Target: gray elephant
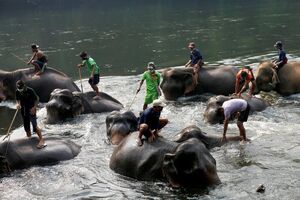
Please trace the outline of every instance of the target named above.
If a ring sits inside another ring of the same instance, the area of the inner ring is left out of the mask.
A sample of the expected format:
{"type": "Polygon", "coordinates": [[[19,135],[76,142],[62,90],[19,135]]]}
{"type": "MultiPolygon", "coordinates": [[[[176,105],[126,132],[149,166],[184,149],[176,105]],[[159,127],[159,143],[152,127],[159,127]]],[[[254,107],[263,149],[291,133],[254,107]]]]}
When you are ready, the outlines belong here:
{"type": "MultiPolygon", "coordinates": [[[[212,137],[205,134],[197,126],[191,126],[182,130],[179,134],[179,139],[172,141],[159,137],[153,142],[144,141],[143,146],[137,146],[136,140],[139,132],[134,132],[130,134],[115,148],[110,160],[110,168],[120,174],[140,180],[154,180],[156,179],[169,182],[174,187],[182,187],[191,188],[206,187],[220,183],[220,180],[217,174],[216,162],[208,150],[211,148],[225,144],[220,137],[212,137]]],[[[227,141],[239,141],[240,137],[228,137],[227,141]]]]}
{"type": "Polygon", "coordinates": [[[121,103],[112,97],[105,93],[101,92],[99,100],[92,98],[97,94],[93,91],[84,93],[78,92],[72,92],[67,89],[55,89],[51,94],[50,101],[46,104],[47,116],[46,122],[51,124],[56,123],[60,121],[63,121],[68,118],[72,118],[80,114],[94,113],[109,112],[122,109],[123,107],[121,103]]]}
{"type": "MultiPolygon", "coordinates": [[[[207,123],[214,124],[219,123],[223,123],[224,119],[224,115],[219,115],[217,111],[219,107],[221,107],[224,101],[234,98],[235,97],[231,97],[222,95],[220,95],[212,97],[208,100],[206,108],[204,112],[204,119],[207,123]]],[[[254,97],[251,98],[246,95],[243,95],[243,99],[245,99],[248,103],[250,106],[250,112],[258,111],[262,111],[266,109],[270,104],[262,99],[254,97]]]]}
{"type": "Polygon", "coordinates": [[[71,91],[79,91],[79,89],[76,85],[68,76],[61,72],[52,68],[47,68],[43,74],[39,76],[34,76],[34,69],[19,69],[12,72],[8,72],[6,71],[0,70],[0,102],[6,99],[9,100],[14,100],[15,98],[16,82],[19,80],[23,80],[27,86],[33,88],[39,97],[40,102],[48,102],[51,93],[54,89],[59,88],[64,89],[68,89],[71,91]]]}
{"type": "Polygon", "coordinates": [[[175,100],[181,96],[207,93],[228,95],[234,93],[235,89],[235,85],[236,73],[238,72],[238,68],[226,66],[215,67],[212,66],[208,67],[202,67],[199,72],[198,84],[196,86],[193,80],[193,68],[167,68],[162,72],[163,80],[160,86],[167,100],[175,100]]]}
{"type": "Polygon", "coordinates": [[[138,121],[137,117],[135,116],[133,112],[129,111],[122,112],[118,111],[112,111],[106,118],[106,127],[108,140],[114,145],[118,145],[126,136],[132,132],[137,131],[138,121]]]}
{"type": "Polygon", "coordinates": [[[293,94],[298,93],[300,92],[300,62],[289,62],[286,64],[276,73],[276,70],[272,68],[275,66],[274,63],[268,61],[264,61],[259,64],[256,74],[256,87],[254,91],[254,95],[260,92],[261,91],[269,92],[273,90],[278,92],[279,94],[284,95],[289,95],[293,94]]]}
{"type": "Polygon", "coordinates": [[[0,175],[11,171],[15,169],[22,169],[27,168],[31,166],[38,165],[48,165],[58,163],[59,161],[68,160],[73,158],[79,154],[81,147],[73,142],[69,140],[65,140],[57,138],[50,137],[44,138],[47,142],[47,147],[41,149],[37,149],[36,146],[39,141],[37,137],[33,137],[29,138],[26,138],[10,140],[9,142],[5,141],[0,144],[0,175]]]}

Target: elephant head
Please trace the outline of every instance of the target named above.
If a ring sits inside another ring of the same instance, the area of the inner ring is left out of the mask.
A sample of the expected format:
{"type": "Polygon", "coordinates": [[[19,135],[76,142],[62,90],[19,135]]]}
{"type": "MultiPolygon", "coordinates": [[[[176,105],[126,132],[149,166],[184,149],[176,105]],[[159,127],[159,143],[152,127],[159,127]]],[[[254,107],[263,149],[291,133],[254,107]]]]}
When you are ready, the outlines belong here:
{"type": "Polygon", "coordinates": [[[135,115],[131,111],[127,111],[122,113],[118,111],[112,111],[106,118],[106,122],[107,136],[110,142],[115,145],[118,145],[129,133],[137,130],[138,122],[138,121],[135,115]]]}
{"type": "Polygon", "coordinates": [[[256,86],[254,92],[255,95],[261,91],[269,92],[273,90],[275,90],[276,87],[279,82],[279,79],[276,70],[272,67],[276,66],[273,63],[266,61],[259,63],[258,69],[256,75],[256,86]]]}
{"type": "Polygon", "coordinates": [[[230,97],[221,95],[217,95],[219,96],[212,97],[208,100],[206,108],[204,112],[204,118],[205,122],[212,124],[221,123],[223,123],[224,119],[224,115],[219,113],[218,112],[218,108],[220,108],[222,106],[223,102],[228,100],[232,98],[230,97]]]}
{"type": "Polygon", "coordinates": [[[0,70],[0,102],[1,102],[7,99],[15,99],[16,83],[16,81],[15,81],[10,73],[6,72],[0,70]]]}
{"type": "Polygon", "coordinates": [[[82,113],[84,108],[83,107],[83,103],[80,97],[81,96],[74,95],[70,90],[66,89],[55,89],[51,94],[50,101],[46,104],[47,114],[47,123],[55,123],[59,121],[62,121],[67,118],[72,118],[82,113]]]}
{"type": "Polygon", "coordinates": [[[205,145],[196,138],[190,138],[177,146],[173,153],[168,153],[164,155],[162,167],[163,173],[167,179],[170,184],[174,187],[186,187],[188,188],[205,187],[213,185],[220,183],[220,180],[217,174],[216,165],[216,161],[209,152],[205,145]]]}
{"type": "Polygon", "coordinates": [[[175,100],[179,97],[189,93],[193,91],[194,90],[196,86],[193,80],[193,69],[191,68],[169,68],[164,70],[162,74],[163,80],[160,86],[163,92],[166,99],[169,100],[175,100]]]}

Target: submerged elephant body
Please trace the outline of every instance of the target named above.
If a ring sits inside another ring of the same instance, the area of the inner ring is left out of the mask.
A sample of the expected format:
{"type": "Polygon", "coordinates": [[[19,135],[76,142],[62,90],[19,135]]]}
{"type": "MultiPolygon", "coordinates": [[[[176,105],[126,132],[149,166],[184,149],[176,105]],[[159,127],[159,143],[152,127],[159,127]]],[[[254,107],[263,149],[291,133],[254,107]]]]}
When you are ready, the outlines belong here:
{"type": "Polygon", "coordinates": [[[140,180],[154,180],[156,179],[168,181],[173,187],[206,187],[220,183],[220,180],[217,174],[216,163],[215,159],[211,155],[207,147],[207,145],[212,148],[213,147],[222,145],[221,138],[211,138],[204,136],[200,129],[196,127],[190,127],[185,129],[181,133],[182,137],[175,142],[159,137],[152,143],[145,141],[142,146],[137,146],[136,139],[139,132],[134,132],[126,137],[115,149],[110,160],[110,168],[120,174],[140,180]],[[205,140],[206,144],[201,139],[205,140]]]}
{"type": "Polygon", "coordinates": [[[64,120],[68,118],[72,118],[80,114],[94,113],[109,112],[123,108],[122,104],[118,101],[105,93],[101,92],[100,95],[100,99],[94,99],[96,93],[92,91],[84,93],[78,92],[72,92],[67,89],[55,89],[51,94],[50,101],[46,104],[47,114],[47,123],[55,123],[64,120]]]}
{"type": "Polygon", "coordinates": [[[23,80],[27,86],[33,88],[39,97],[39,102],[48,102],[51,93],[54,89],[59,88],[64,89],[68,89],[71,91],[79,91],[79,89],[76,85],[67,75],[52,68],[47,68],[44,73],[39,76],[34,76],[34,69],[20,69],[12,72],[8,72],[0,70],[0,102],[6,99],[9,100],[14,100],[15,98],[16,82],[19,80],[23,80]]]}
{"type": "MultiPolygon", "coordinates": [[[[33,137],[29,138],[24,138],[12,140],[8,142],[7,141],[0,144],[0,154],[2,158],[4,158],[8,165],[11,170],[16,169],[21,169],[36,165],[48,165],[58,163],[59,161],[68,160],[73,158],[79,154],[81,147],[69,140],[65,140],[57,138],[45,138],[47,145],[48,146],[42,149],[37,149],[36,146],[39,141],[37,137],[33,137]]],[[[3,163],[3,159],[0,162],[2,166],[6,163],[3,163]]]]}
{"type": "MultiPolygon", "coordinates": [[[[223,102],[233,98],[228,96],[218,95],[219,96],[212,97],[208,100],[206,110],[205,108],[204,115],[204,120],[209,123],[212,124],[219,123],[223,123],[224,119],[224,118],[223,114],[222,116],[218,115],[217,110],[222,106],[223,102]]],[[[248,103],[250,107],[250,112],[261,111],[265,110],[269,105],[269,103],[268,103],[262,99],[254,97],[250,98],[247,96],[243,96],[243,100],[244,98],[248,103]]]]}
{"type": "Polygon", "coordinates": [[[266,61],[259,63],[258,69],[256,75],[256,88],[254,92],[254,93],[258,93],[261,91],[269,92],[273,90],[277,91],[279,94],[284,95],[288,95],[295,94],[300,92],[300,62],[289,62],[286,64],[279,70],[277,74],[276,75],[276,70],[273,69],[274,65],[273,63],[266,61]]]}
{"type": "Polygon", "coordinates": [[[169,100],[175,100],[180,97],[186,95],[191,94],[197,94],[210,93],[218,95],[220,94],[227,95],[234,93],[235,89],[235,79],[238,69],[233,67],[223,66],[218,67],[202,67],[199,72],[198,85],[196,86],[193,81],[193,68],[169,68],[164,70],[162,74],[163,78],[161,85],[162,90],[166,99],[169,100]]]}

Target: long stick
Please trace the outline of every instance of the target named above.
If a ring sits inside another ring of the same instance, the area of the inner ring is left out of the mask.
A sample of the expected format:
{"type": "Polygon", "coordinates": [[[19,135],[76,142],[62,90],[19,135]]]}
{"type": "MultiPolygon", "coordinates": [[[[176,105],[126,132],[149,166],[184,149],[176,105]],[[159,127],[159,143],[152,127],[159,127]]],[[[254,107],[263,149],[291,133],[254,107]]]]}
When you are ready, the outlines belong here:
{"type": "Polygon", "coordinates": [[[16,57],[16,58],[23,62],[27,64],[27,62],[26,61],[15,54],[13,53],[10,54],[16,57]]]}
{"type": "Polygon", "coordinates": [[[17,115],[19,109],[17,109],[14,115],[9,127],[7,131],[7,133],[3,140],[3,141],[9,136],[11,135],[9,133],[12,126],[17,115]]]}
{"type": "Polygon", "coordinates": [[[78,68],[79,78],[80,78],[81,90],[83,94],[82,78],[81,71],[81,68],[78,68]]]}
{"type": "Polygon", "coordinates": [[[137,94],[138,93],[136,93],[132,101],[131,102],[129,107],[128,108],[129,111],[131,107],[136,98],[137,94]]]}

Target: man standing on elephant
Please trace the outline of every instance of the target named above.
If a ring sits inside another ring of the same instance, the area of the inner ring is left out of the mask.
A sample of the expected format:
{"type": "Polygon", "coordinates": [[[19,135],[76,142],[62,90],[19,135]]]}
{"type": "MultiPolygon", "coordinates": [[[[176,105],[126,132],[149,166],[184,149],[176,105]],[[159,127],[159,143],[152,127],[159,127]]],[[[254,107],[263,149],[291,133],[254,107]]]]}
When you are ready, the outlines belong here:
{"type": "Polygon", "coordinates": [[[27,64],[29,65],[30,64],[34,65],[35,71],[36,72],[35,74],[36,76],[41,75],[44,71],[46,67],[47,63],[47,56],[40,50],[38,45],[34,44],[32,44],[31,47],[33,54],[31,58],[30,59],[27,64]]]}
{"type": "Polygon", "coordinates": [[[39,138],[39,142],[37,146],[40,149],[46,147],[46,144],[42,136],[41,131],[41,130],[37,125],[36,110],[39,99],[39,98],[33,89],[26,86],[22,80],[18,80],[16,84],[17,88],[16,93],[17,109],[21,109],[21,113],[23,120],[24,128],[28,137],[31,137],[30,121],[31,123],[33,128],[33,132],[36,132],[39,138]]]}
{"type": "Polygon", "coordinates": [[[147,67],[148,71],[145,71],[142,76],[142,80],[140,82],[139,87],[136,92],[136,94],[140,91],[141,87],[142,86],[144,81],[146,80],[146,94],[144,103],[143,108],[143,110],[147,109],[148,104],[150,104],[161,95],[161,91],[159,86],[161,78],[161,76],[159,72],[155,71],[155,65],[153,62],[149,62],[147,67]]]}
{"type": "Polygon", "coordinates": [[[251,68],[249,67],[251,66],[246,66],[238,72],[236,76],[235,91],[234,95],[236,95],[239,97],[241,97],[241,93],[243,93],[247,88],[247,87],[251,81],[251,83],[249,87],[250,89],[248,93],[248,95],[251,99],[254,90],[255,88],[255,81],[253,73],[251,68]]]}
{"type": "Polygon", "coordinates": [[[185,65],[185,67],[193,67],[194,79],[196,86],[198,83],[198,78],[199,74],[198,74],[200,69],[204,63],[203,60],[203,58],[199,50],[200,49],[196,49],[196,46],[194,42],[190,42],[188,46],[188,47],[190,50],[190,59],[185,65]]]}
{"type": "Polygon", "coordinates": [[[158,133],[168,122],[168,119],[162,118],[160,118],[161,111],[163,110],[164,105],[162,101],[158,99],[157,99],[153,101],[153,105],[152,107],[145,110],[144,110],[139,119],[138,125],[138,129],[139,133],[137,140],[138,145],[141,146],[142,144],[142,136],[144,135],[149,142],[152,142],[155,138],[159,136],[158,133]]]}
{"type": "Polygon", "coordinates": [[[100,69],[99,67],[94,60],[94,59],[89,56],[88,55],[86,51],[82,51],[84,52],[81,52],[80,56],[82,59],[82,63],[77,66],[80,68],[84,66],[87,66],[88,71],[90,74],[89,83],[94,91],[96,92],[96,97],[95,95],[94,99],[100,99],[100,93],[97,84],[99,83],[100,79],[100,69]]]}
{"type": "Polygon", "coordinates": [[[223,136],[222,141],[227,141],[226,136],[229,120],[236,115],[237,119],[237,125],[239,129],[240,135],[242,142],[246,142],[248,140],[246,136],[246,131],[242,123],[247,121],[250,109],[250,107],[246,100],[242,99],[231,99],[226,101],[225,101],[222,106],[223,107],[218,108],[217,112],[219,115],[224,117],[224,121],[223,136]]]}
{"type": "Polygon", "coordinates": [[[287,59],[285,51],[283,49],[283,45],[281,41],[277,41],[274,46],[278,51],[279,58],[276,60],[272,62],[276,65],[274,67],[277,71],[279,70],[287,63],[288,59],[287,59]]]}

